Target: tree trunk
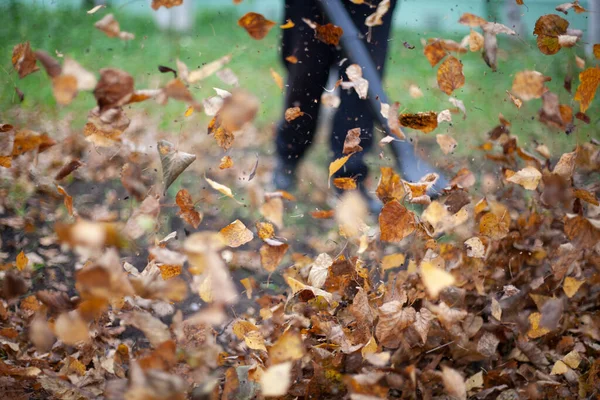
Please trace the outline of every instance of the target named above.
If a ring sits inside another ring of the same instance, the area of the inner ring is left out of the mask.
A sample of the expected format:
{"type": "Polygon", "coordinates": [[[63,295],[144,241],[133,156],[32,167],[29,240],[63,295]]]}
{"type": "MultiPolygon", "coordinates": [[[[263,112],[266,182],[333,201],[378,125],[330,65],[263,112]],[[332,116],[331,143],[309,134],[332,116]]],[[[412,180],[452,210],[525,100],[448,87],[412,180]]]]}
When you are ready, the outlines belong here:
{"type": "Polygon", "coordinates": [[[594,44],[600,43],[600,2],[597,0],[592,0],[588,2],[588,33],[586,50],[588,54],[592,54],[594,44]]]}

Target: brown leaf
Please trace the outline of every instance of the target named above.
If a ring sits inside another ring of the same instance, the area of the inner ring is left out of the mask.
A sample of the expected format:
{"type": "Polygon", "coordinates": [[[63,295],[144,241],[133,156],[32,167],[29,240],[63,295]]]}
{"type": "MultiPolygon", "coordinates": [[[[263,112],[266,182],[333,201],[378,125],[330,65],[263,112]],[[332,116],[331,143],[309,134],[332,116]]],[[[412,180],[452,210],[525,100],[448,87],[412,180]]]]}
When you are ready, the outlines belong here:
{"type": "Polygon", "coordinates": [[[235,248],[239,247],[251,241],[254,237],[253,233],[239,220],[236,220],[220,230],[220,234],[223,238],[225,243],[230,247],[235,248]]]}
{"type": "Polygon", "coordinates": [[[165,191],[189,165],[196,160],[196,156],[192,154],[186,153],[175,149],[171,143],[165,140],[162,140],[157,143],[157,147],[163,170],[164,188],[165,191]]]}
{"type": "Polygon", "coordinates": [[[186,189],[182,189],[177,192],[176,198],[176,203],[180,210],[178,214],[184,221],[190,225],[195,229],[197,229],[202,220],[202,215],[197,211],[195,209],[192,197],[186,189]]]}
{"type": "Polygon", "coordinates": [[[434,130],[438,126],[437,113],[433,111],[428,112],[421,112],[414,114],[401,114],[399,117],[399,123],[403,126],[422,131],[424,133],[428,133],[434,130]]]}
{"type": "Polygon", "coordinates": [[[37,299],[47,307],[51,312],[56,313],[66,312],[71,311],[75,308],[76,304],[72,301],[66,293],[52,290],[42,290],[35,293],[37,299]]]}
{"type": "Polygon", "coordinates": [[[142,331],[152,346],[156,348],[165,341],[171,340],[171,335],[168,328],[169,327],[146,311],[134,311],[127,314],[124,314],[121,321],[126,324],[134,327],[142,331]]]}
{"type": "Polygon", "coordinates": [[[381,167],[381,176],[376,190],[376,194],[383,204],[395,199],[401,201],[405,195],[404,186],[399,175],[395,173],[393,169],[389,167],[381,167]]]}
{"type": "Polygon", "coordinates": [[[439,88],[448,95],[451,95],[453,91],[463,86],[465,82],[465,77],[462,71],[463,67],[461,62],[453,56],[449,56],[439,67],[437,74],[437,80],[439,88]]]}
{"type": "Polygon", "coordinates": [[[290,122],[294,120],[299,117],[303,116],[304,114],[299,107],[291,107],[287,109],[286,109],[284,117],[287,122],[290,122]]]}
{"type": "Polygon", "coordinates": [[[357,188],[357,184],[355,179],[350,177],[341,177],[339,178],[334,178],[333,181],[334,186],[339,189],[344,190],[354,190],[357,188]]]}
{"type": "Polygon", "coordinates": [[[485,19],[470,13],[464,13],[460,18],[458,22],[461,24],[466,25],[472,27],[479,27],[484,25],[488,22],[485,19]]]}
{"type": "Polygon", "coordinates": [[[440,61],[448,54],[441,44],[440,39],[430,43],[425,46],[424,50],[424,54],[430,63],[433,68],[440,61]]]}
{"type": "Polygon", "coordinates": [[[437,135],[436,136],[436,140],[441,149],[444,154],[448,154],[453,152],[456,148],[458,145],[457,141],[452,137],[448,135],[443,134],[439,134],[437,135]]]}
{"type": "Polygon", "coordinates": [[[276,24],[275,22],[266,19],[263,15],[253,12],[247,13],[238,20],[238,25],[244,28],[253,39],[260,40],[264,38],[268,33],[276,24]]]}
{"type": "Polygon", "coordinates": [[[340,39],[343,34],[343,29],[335,25],[328,23],[329,24],[322,25],[316,24],[316,30],[315,35],[318,40],[326,44],[336,46],[339,44],[340,39]]]}
{"type": "Polygon", "coordinates": [[[55,145],[56,143],[53,139],[49,137],[47,133],[39,134],[29,130],[20,130],[15,135],[13,141],[12,157],[15,157],[30,151],[36,150],[40,153],[55,145]]]}
{"type": "Polygon", "coordinates": [[[183,4],[183,0],[152,0],[152,2],[151,6],[154,10],[158,10],[161,6],[167,8],[167,9],[173,7],[183,4]]]}
{"type": "Polygon", "coordinates": [[[582,7],[579,3],[580,2],[576,0],[576,1],[561,4],[554,9],[567,15],[569,10],[572,8],[574,9],[576,13],[582,13],[587,11],[586,9],[582,7]]]}
{"type": "Polygon", "coordinates": [[[579,74],[580,84],[577,89],[573,100],[580,102],[580,112],[585,113],[595,96],[597,88],[600,83],[600,67],[590,67],[579,74]]]}
{"type": "Polygon", "coordinates": [[[415,231],[415,225],[414,214],[401,205],[399,201],[394,199],[385,203],[379,216],[379,222],[381,233],[381,240],[389,242],[400,242],[415,231]]]}
{"type": "Polygon", "coordinates": [[[494,213],[490,212],[483,215],[480,221],[479,228],[481,234],[489,237],[493,240],[499,240],[503,238],[507,235],[509,231],[509,227],[504,220],[497,217],[494,213]]]}
{"type": "Polygon", "coordinates": [[[30,74],[39,70],[36,64],[37,59],[35,53],[31,49],[29,41],[23,43],[15,45],[13,49],[12,59],[12,63],[15,70],[17,70],[20,79],[21,79],[30,74]]]}
{"type": "Polygon", "coordinates": [[[229,156],[225,156],[221,158],[219,166],[219,169],[224,170],[224,169],[228,169],[232,167],[234,163],[232,158],[229,156]]]}
{"type": "Polygon", "coordinates": [[[520,71],[515,76],[512,88],[512,93],[524,101],[539,98],[548,90],[544,85],[544,83],[552,79],[547,77],[536,71],[520,71]]]}
{"type": "Polygon", "coordinates": [[[262,245],[259,251],[261,260],[261,264],[266,271],[271,272],[275,271],[278,266],[282,260],[290,245],[284,243],[277,245],[271,245],[266,243],[262,245]]]}
{"type": "Polygon", "coordinates": [[[100,78],[94,90],[94,95],[101,113],[110,108],[114,108],[119,107],[127,103],[133,94],[134,88],[134,82],[133,77],[126,72],[118,69],[108,68],[100,69],[100,78]]]}
{"type": "Polygon", "coordinates": [[[353,153],[362,151],[364,149],[360,145],[360,141],[361,141],[360,137],[361,129],[359,128],[353,128],[348,131],[344,142],[343,149],[343,154],[347,155],[353,153]]]}
{"type": "Polygon", "coordinates": [[[66,191],[62,186],[56,185],[56,186],[58,193],[64,197],[64,204],[67,209],[68,214],[72,216],[73,214],[73,199],[66,191]]]}
{"type": "Polygon", "coordinates": [[[376,327],[375,335],[379,343],[383,346],[391,348],[397,348],[403,339],[401,331],[412,325],[416,319],[416,311],[411,307],[403,308],[403,304],[399,301],[395,300],[383,304],[379,309],[379,320],[376,327]]]}
{"type": "Polygon", "coordinates": [[[561,45],[559,42],[559,36],[567,34],[567,29],[569,25],[568,21],[557,15],[553,14],[548,14],[540,17],[536,22],[533,33],[537,36],[537,43],[538,47],[543,54],[549,55],[556,54],[561,49],[561,45]]]}
{"type": "Polygon", "coordinates": [[[49,77],[54,78],[61,76],[62,68],[58,61],[51,56],[46,52],[38,49],[35,53],[36,58],[41,62],[45,69],[49,77]]]}
{"type": "Polygon", "coordinates": [[[55,177],[55,181],[56,179],[58,181],[63,179],[79,168],[84,165],[79,159],[74,159],[64,165],[63,166],[59,171],[55,177]]]}
{"type": "Polygon", "coordinates": [[[57,337],[66,344],[71,345],[75,345],[81,342],[87,342],[89,339],[89,333],[87,324],[76,311],[71,311],[71,312],[60,314],[56,320],[54,326],[54,331],[57,337]]]}
{"type": "Polygon", "coordinates": [[[118,22],[112,14],[108,14],[100,20],[96,22],[94,26],[98,29],[104,33],[109,37],[117,37],[123,40],[133,40],[135,37],[135,35],[129,32],[121,31],[120,26],[118,22]]]}

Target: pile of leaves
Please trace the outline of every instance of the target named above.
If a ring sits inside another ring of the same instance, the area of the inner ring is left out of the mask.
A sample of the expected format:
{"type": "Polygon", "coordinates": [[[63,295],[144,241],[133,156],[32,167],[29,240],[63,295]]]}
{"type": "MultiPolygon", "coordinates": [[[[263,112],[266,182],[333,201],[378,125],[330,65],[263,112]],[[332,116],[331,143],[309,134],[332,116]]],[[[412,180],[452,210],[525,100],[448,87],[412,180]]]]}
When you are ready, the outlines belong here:
{"type": "MultiPolygon", "coordinates": [[[[81,132],[38,133],[25,126],[0,124],[1,168],[0,224],[2,236],[0,303],[0,388],[10,398],[60,398],[155,399],[348,398],[362,400],[393,398],[594,398],[600,394],[600,317],[598,304],[600,271],[599,143],[593,139],[561,155],[551,154],[544,145],[524,149],[510,132],[511,124],[503,116],[480,145],[487,175],[457,167],[449,186],[434,200],[430,190],[439,177],[431,173],[417,182],[405,181],[395,169],[382,166],[376,194],[384,205],[379,216],[370,215],[353,179],[334,177],[348,159],[361,150],[359,131],[349,130],[342,157],[329,165],[329,178],[343,193],[331,207],[312,207],[309,234],[284,224],[294,213],[295,197],[288,192],[264,189],[257,160],[233,190],[220,182],[238,161],[231,157],[230,148],[243,145],[261,103],[241,88],[234,72],[224,67],[232,59],[228,54],[191,72],[184,63],[158,69],[175,77],[159,88],[139,89],[127,71],[111,68],[99,69],[99,77],[69,58],[62,63],[26,42],[15,45],[12,62],[20,78],[45,68],[58,104],[69,105],[81,91],[92,91],[97,103],[81,132]],[[166,191],[181,174],[202,162],[195,138],[162,138],[133,124],[130,116],[139,101],[165,103],[170,99],[185,103],[184,117],[200,111],[213,118],[206,130],[224,152],[218,171],[200,166],[198,187],[181,188],[172,201],[166,191]],[[231,87],[197,102],[190,86],[214,74],[231,87]],[[213,211],[220,203],[244,216],[222,224],[213,211]],[[95,184],[107,189],[102,198],[85,198],[95,184]],[[120,195],[137,200],[132,210],[119,206],[120,195]],[[165,216],[186,227],[170,233],[165,216]],[[253,272],[241,279],[240,268],[253,272]],[[152,172],[162,168],[162,179],[152,172]]],[[[540,122],[555,130],[571,132],[578,123],[589,123],[586,113],[600,80],[596,65],[583,71],[573,100],[580,103],[578,113],[543,86],[547,79],[537,71],[521,71],[507,91],[515,106],[541,98],[540,122]]],[[[496,69],[497,33],[515,34],[504,26],[467,13],[458,22],[484,31],[483,35],[472,29],[462,44],[437,38],[424,42],[424,56],[434,66],[445,58],[437,73],[439,89],[450,95],[465,84],[461,60],[447,53],[482,52],[485,63],[496,69]]],[[[428,133],[466,108],[461,100],[450,98],[456,109],[398,115],[399,104],[381,105],[392,133],[380,145],[405,138],[402,126],[428,133]]],[[[579,37],[559,15],[544,15],[535,26],[540,51],[550,55],[578,43],[579,37]]],[[[276,24],[253,12],[238,21],[254,40],[264,38],[276,24]]],[[[343,33],[339,27],[306,21],[288,21],[281,30],[306,22],[320,39],[334,47],[343,33]]],[[[364,98],[368,85],[358,64],[346,67],[350,81],[335,84],[364,98]]],[[[123,31],[110,13],[94,25],[110,37],[134,41],[134,35],[123,31]]],[[[374,30],[390,5],[383,0],[365,23],[374,30]]],[[[446,134],[436,138],[445,153],[451,153],[457,142],[446,134]]],[[[305,117],[299,106],[285,111],[287,120],[305,117]]],[[[152,8],[177,6],[183,2],[153,0],[152,8]]],[[[559,9],[585,12],[577,2],[559,9]]],[[[277,85],[284,82],[272,71],[277,85]]]]}

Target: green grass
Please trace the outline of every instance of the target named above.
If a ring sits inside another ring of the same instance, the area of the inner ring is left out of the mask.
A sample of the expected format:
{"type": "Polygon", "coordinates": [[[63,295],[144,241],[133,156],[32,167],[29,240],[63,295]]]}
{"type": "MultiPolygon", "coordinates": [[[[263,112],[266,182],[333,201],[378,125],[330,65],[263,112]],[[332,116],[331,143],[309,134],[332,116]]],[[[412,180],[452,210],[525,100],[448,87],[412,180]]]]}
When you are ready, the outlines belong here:
{"type": "MultiPolygon", "coordinates": [[[[229,66],[239,78],[241,85],[260,98],[262,105],[256,124],[262,130],[269,131],[272,124],[280,117],[282,109],[282,94],[271,78],[270,67],[283,74],[278,52],[280,30],[275,27],[263,41],[252,40],[236,23],[236,16],[228,13],[199,14],[193,33],[181,34],[160,31],[151,19],[123,13],[118,9],[103,10],[93,16],[80,9],[60,9],[52,11],[33,7],[19,7],[15,10],[5,6],[0,6],[6,20],[0,27],[0,65],[3,69],[0,90],[0,116],[7,123],[7,111],[15,106],[38,112],[48,118],[73,117],[73,129],[82,129],[87,113],[95,105],[91,93],[81,93],[70,106],[57,106],[52,95],[51,84],[45,72],[41,71],[19,80],[10,63],[13,45],[29,40],[33,49],[43,49],[54,55],[56,51],[73,58],[93,72],[105,67],[117,67],[125,70],[135,77],[136,88],[158,88],[172,78],[170,74],[159,74],[157,65],[174,66],[178,57],[192,69],[230,53],[234,56],[229,66]],[[122,30],[135,33],[136,39],[128,43],[107,37],[92,25],[108,12],[114,12],[122,30]],[[20,106],[14,90],[15,85],[25,93],[25,100],[20,106]]],[[[561,101],[577,110],[578,106],[562,86],[567,68],[571,68],[575,77],[573,85],[576,89],[578,70],[571,65],[576,54],[583,56],[583,49],[565,50],[554,56],[546,56],[540,53],[533,42],[513,41],[501,38],[498,72],[492,72],[477,52],[458,56],[464,64],[466,85],[453,95],[464,101],[468,114],[465,120],[456,114],[451,125],[444,123],[431,135],[412,132],[410,137],[432,141],[437,133],[449,133],[460,142],[456,154],[460,156],[470,155],[486,138],[485,133],[496,125],[501,112],[512,124],[512,132],[520,137],[520,144],[529,149],[537,142],[543,142],[556,152],[566,151],[596,134],[598,106],[594,105],[587,113],[594,119],[588,127],[577,120],[577,130],[570,136],[545,126],[538,121],[537,112],[541,106],[541,100],[530,101],[519,110],[509,101],[505,91],[510,90],[515,72],[527,69],[535,69],[553,78],[547,87],[561,96],[561,101]]],[[[421,39],[441,36],[433,32],[417,32],[400,30],[395,32],[391,44],[386,75],[386,86],[391,100],[400,101],[404,112],[437,111],[452,107],[447,96],[436,87],[436,68],[432,68],[422,53],[421,39]],[[408,90],[410,84],[417,84],[425,95],[413,100],[408,90]],[[412,51],[403,45],[405,41],[416,46],[412,51]]],[[[149,101],[130,107],[143,110],[159,122],[160,129],[178,131],[187,105],[172,101],[164,108],[149,101]]],[[[214,95],[213,87],[228,88],[214,76],[191,88],[197,100],[214,95]]],[[[459,40],[469,30],[457,24],[458,35],[444,34],[444,38],[459,40]]],[[[208,122],[208,118],[193,119],[200,129],[208,122]]]]}

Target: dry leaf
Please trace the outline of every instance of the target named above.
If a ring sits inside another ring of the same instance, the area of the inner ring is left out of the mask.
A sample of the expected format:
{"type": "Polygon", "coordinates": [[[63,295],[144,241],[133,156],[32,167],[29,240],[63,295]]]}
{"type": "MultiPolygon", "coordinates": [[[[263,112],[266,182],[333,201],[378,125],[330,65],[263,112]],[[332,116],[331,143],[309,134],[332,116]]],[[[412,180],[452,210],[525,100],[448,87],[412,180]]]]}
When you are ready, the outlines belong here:
{"type": "Polygon", "coordinates": [[[263,15],[254,12],[250,12],[242,16],[238,21],[238,25],[244,28],[253,39],[260,40],[264,38],[276,23],[272,21],[265,19],[263,15]]]}
{"type": "Polygon", "coordinates": [[[220,234],[223,238],[225,243],[230,247],[234,248],[239,247],[251,241],[254,237],[253,233],[239,220],[236,220],[220,230],[220,234]]]}
{"type": "Polygon", "coordinates": [[[295,25],[295,24],[291,19],[287,19],[286,23],[282,25],[280,25],[280,29],[289,29],[294,27],[295,25]]]}
{"type": "Polygon", "coordinates": [[[522,186],[528,190],[536,190],[541,179],[542,175],[536,168],[529,166],[517,172],[508,178],[507,177],[507,181],[518,184],[522,186]]]}
{"type": "Polygon", "coordinates": [[[27,267],[29,260],[28,258],[24,253],[22,249],[17,256],[16,259],[16,266],[19,271],[22,271],[27,267]]]}
{"type": "Polygon", "coordinates": [[[280,364],[273,365],[266,369],[260,377],[260,383],[262,391],[262,395],[268,397],[276,397],[283,396],[287,393],[289,388],[292,383],[291,373],[292,371],[292,362],[288,361],[280,364]]]}
{"type": "MultiPolygon", "coordinates": [[[[526,101],[533,99],[541,98],[543,94],[547,91],[547,88],[543,85],[551,79],[536,71],[527,71],[521,71],[516,74],[513,83],[511,91],[512,95],[518,96],[521,100],[526,101]]],[[[516,103],[515,105],[520,108],[516,103]]]]}
{"type": "Polygon", "coordinates": [[[278,266],[282,260],[290,245],[283,243],[276,245],[271,245],[266,243],[262,245],[259,251],[261,260],[261,264],[266,271],[271,272],[275,271],[278,266]]]}
{"type": "Polygon", "coordinates": [[[64,204],[67,210],[68,214],[72,216],[73,214],[73,199],[66,191],[62,186],[56,185],[57,190],[59,194],[63,196],[64,200],[64,204]]]}
{"type": "Polygon", "coordinates": [[[548,14],[540,17],[536,22],[533,33],[537,36],[537,43],[538,47],[543,54],[550,55],[556,54],[561,49],[561,45],[559,42],[559,36],[566,34],[569,23],[568,21],[555,14],[548,14]]]}
{"type": "Polygon", "coordinates": [[[585,283],[585,280],[578,280],[574,278],[570,277],[566,277],[563,283],[563,290],[567,296],[568,298],[572,298],[577,292],[581,286],[585,283]]]}
{"type": "Polygon", "coordinates": [[[284,81],[282,77],[272,68],[270,68],[270,72],[273,79],[276,84],[279,88],[281,90],[285,89],[284,88],[284,81]]]}
{"type": "Polygon", "coordinates": [[[368,27],[373,27],[383,25],[383,16],[389,11],[390,5],[390,0],[381,0],[378,4],[375,12],[366,17],[365,24],[368,27]]]}
{"type": "Polygon", "coordinates": [[[424,49],[424,54],[430,63],[433,68],[436,65],[448,54],[442,45],[439,39],[426,45],[424,49]]]}
{"type": "Polygon", "coordinates": [[[94,26],[98,29],[104,33],[109,37],[117,37],[123,40],[131,40],[135,39],[135,35],[131,33],[120,30],[119,22],[115,19],[113,13],[108,14],[100,20],[96,22],[94,26]]]}
{"type": "Polygon", "coordinates": [[[507,235],[509,231],[509,227],[504,220],[499,218],[495,214],[490,212],[483,215],[480,221],[479,227],[481,234],[489,237],[493,240],[499,240],[503,238],[507,235]]]}
{"type": "Polygon", "coordinates": [[[317,288],[322,288],[326,280],[329,273],[330,268],[333,263],[332,257],[325,253],[321,253],[316,259],[312,265],[309,274],[308,279],[308,283],[313,286],[317,288]]]}
{"type": "Polygon", "coordinates": [[[443,134],[440,134],[436,135],[436,140],[441,149],[444,154],[448,154],[453,152],[456,148],[458,144],[455,139],[448,135],[443,134]]]}
{"type": "Polygon", "coordinates": [[[414,232],[416,227],[415,225],[414,214],[401,205],[399,201],[394,199],[385,203],[379,216],[379,222],[381,233],[381,240],[388,242],[399,242],[414,232]]]}
{"type": "Polygon", "coordinates": [[[134,88],[134,82],[133,77],[126,72],[118,69],[108,68],[100,69],[100,78],[94,90],[94,95],[101,113],[110,108],[120,107],[128,102],[133,94],[134,88]]]}
{"type": "Polygon", "coordinates": [[[368,92],[369,82],[362,77],[362,67],[357,64],[352,64],[346,68],[346,74],[351,82],[342,82],[342,88],[346,89],[352,87],[356,92],[360,99],[366,99],[368,92]]]}
{"type": "Polygon", "coordinates": [[[329,168],[329,179],[344,166],[352,154],[350,154],[345,156],[341,157],[330,163],[329,168]]]}
{"type": "Polygon", "coordinates": [[[467,400],[467,391],[465,381],[463,377],[457,370],[444,366],[442,369],[442,379],[446,392],[454,399],[467,400]]]}
{"type": "Polygon", "coordinates": [[[567,365],[571,368],[576,369],[578,368],[580,364],[582,359],[578,351],[574,350],[572,350],[572,351],[565,355],[562,360],[567,365]]]}
{"type": "Polygon", "coordinates": [[[234,165],[232,158],[229,156],[225,156],[221,158],[219,166],[219,169],[223,170],[226,169],[233,167],[233,163],[234,165]]]}
{"type": "Polygon", "coordinates": [[[600,83],[600,67],[590,67],[579,74],[580,84],[577,89],[573,100],[580,102],[580,112],[585,113],[589,107],[595,96],[597,88],[600,83]]]}
{"type": "Polygon", "coordinates": [[[479,27],[485,25],[488,21],[480,17],[470,13],[464,13],[460,18],[458,22],[461,24],[466,25],[472,27],[479,27]]]}
{"type": "Polygon", "coordinates": [[[464,242],[464,246],[465,246],[468,257],[479,258],[485,258],[485,247],[482,242],[478,237],[472,237],[464,242]]]}
{"type": "Polygon", "coordinates": [[[400,125],[414,129],[422,131],[424,133],[428,133],[434,130],[438,125],[437,114],[433,111],[428,112],[421,112],[414,114],[401,114],[399,117],[399,121],[400,125]]]}
{"type": "Polygon", "coordinates": [[[455,279],[453,275],[442,269],[437,267],[432,263],[428,261],[423,261],[420,265],[422,282],[431,298],[436,299],[441,291],[447,287],[451,286],[455,283],[455,279]]]}
{"type": "Polygon", "coordinates": [[[491,313],[494,318],[499,321],[501,321],[502,313],[502,309],[499,302],[494,298],[492,298],[491,305],[491,313]]]}
{"type": "Polygon", "coordinates": [[[463,86],[465,82],[465,77],[462,71],[463,67],[461,62],[453,56],[449,56],[440,66],[437,73],[438,87],[444,92],[449,95],[451,95],[453,91],[463,86]]]}
{"type": "Polygon", "coordinates": [[[56,320],[54,326],[54,331],[59,340],[69,345],[75,345],[82,342],[87,342],[89,339],[89,335],[87,323],[80,316],[77,311],[71,311],[71,312],[60,314],[56,320]]]}
{"type": "Polygon", "coordinates": [[[160,7],[164,7],[168,9],[172,7],[178,6],[182,4],[183,4],[183,0],[152,0],[152,2],[151,6],[154,10],[158,10],[160,7]]]}
{"type": "Polygon", "coordinates": [[[542,316],[539,312],[535,312],[530,314],[528,318],[530,324],[530,328],[527,334],[530,338],[535,339],[543,336],[550,332],[550,330],[544,327],[540,327],[540,323],[542,316]]]}
{"type": "Polygon", "coordinates": [[[360,137],[361,129],[359,128],[353,128],[348,131],[344,142],[343,149],[343,154],[347,155],[353,153],[362,151],[364,149],[360,145],[360,141],[361,141],[360,137]]]}
{"type": "Polygon", "coordinates": [[[178,61],[178,69],[180,77],[184,80],[191,84],[192,84],[207,78],[217,72],[231,61],[232,57],[231,55],[226,55],[218,59],[208,63],[204,65],[200,68],[187,73],[187,67],[182,62],[178,61]]]}
{"type": "Polygon", "coordinates": [[[379,343],[383,346],[391,348],[397,348],[404,337],[399,333],[413,324],[416,319],[416,311],[411,307],[403,308],[403,302],[395,300],[383,304],[379,309],[379,319],[376,328],[375,335],[379,343]]]}
{"type": "Polygon", "coordinates": [[[17,70],[20,79],[21,79],[30,74],[39,70],[36,64],[37,60],[35,53],[31,49],[29,41],[23,43],[15,45],[13,49],[12,59],[12,63],[15,70],[17,70]]]}
{"type": "Polygon", "coordinates": [[[187,167],[196,160],[196,156],[192,154],[186,153],[175,149],[172,143],[165,140],[162,140],[157,143],[157,147],[163,171],[164,187],[165,192],[168,188],[187,167]]]}
{"type": "Polygon", "coordinates": [[[195,229],[197,229],[202,220],[202,216],[195,208],[192,197],[186,189],[182,189],[177,192],[176,198],[176,203],[180,210],[178,214],[184,221],[190,225],[195,229]]]}
{"type": "Polygon", "coordinates": [[[325,25],[315,24],[317,26],[314,28],[316,31],[315,35],[318,40],[328,45],[337,46],[343,33],[343,29],[340,27],[329,23],[325,25]]]}
{"type": "Polygon", "coordinates": [[[287,122],[290,122],[294,120],[299,117],[303,116],[304,114],[299,107],[291,107],[285,110],[284,117],[287,122]]]}

